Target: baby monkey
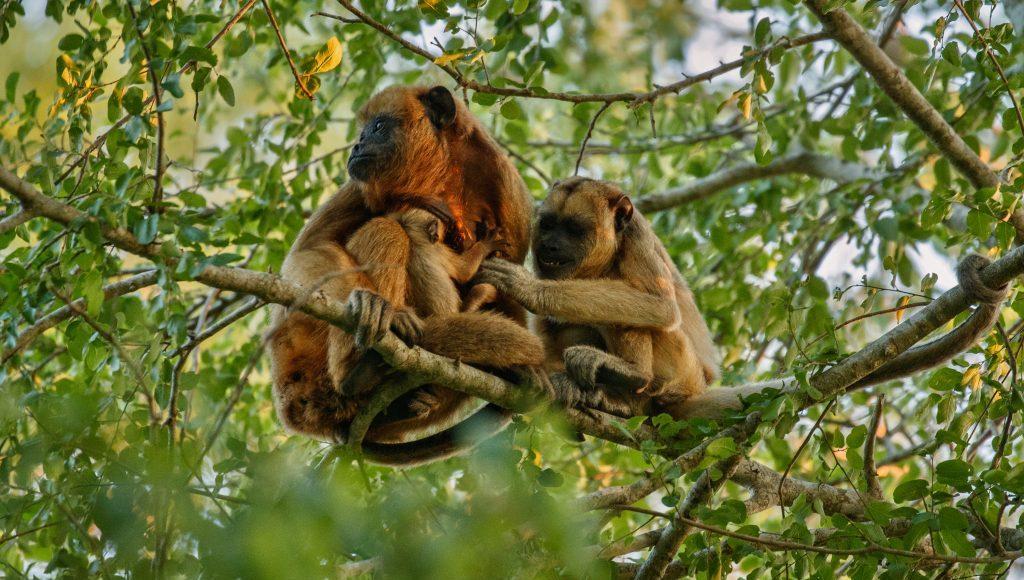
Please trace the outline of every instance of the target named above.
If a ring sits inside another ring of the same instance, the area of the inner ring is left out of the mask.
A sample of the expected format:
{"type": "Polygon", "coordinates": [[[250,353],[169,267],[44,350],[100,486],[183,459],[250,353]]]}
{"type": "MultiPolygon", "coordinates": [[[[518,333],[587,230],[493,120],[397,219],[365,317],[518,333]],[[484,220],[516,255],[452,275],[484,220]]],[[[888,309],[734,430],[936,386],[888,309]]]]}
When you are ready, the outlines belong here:
{"type": "Polygon", "coordinates": [[[505,243],[497,231],[492,230],[482,239],[460,253],[455,251],[444,242],[448,234],[457,229],[456,221],[444,202],[438,200],[399,209],[388,216],[400,224],[408,236],[410,245],[410,258],[408,264],[409,288],[419,289],[411,298],[411,304],[419,315],[424,317],[462,312],[474,312],[497,299],[497,290],[492,284],[478,284],[472,287],[464,302],[460,297],[458,285],[466,284],[475,276],[483,260],[492,254],[505,248],[505,243]]]}
{"type": "Polygon", "coordinates": [[[537,330],[545,344],[547,370],[564,371],[585,390],[579,403],[624,416],[665,412],[678,417],[684,400],[705,390],[719,375],[719,359],[706,324],[696,306],[692,293],[645,217],[635,211],[629,198],[615,184],[578,177],[555,182],[541,208],[532,246],[537,276],[521,266],[502,260],[489,260],[482,265],[478,280],[491,285],[537,315],[537,330]]]}
{"type": "MultiPolygon", "coordinates": [[[[430,345],[421,342],[438,332],[423,332],[423,324],[431,324],[433,317],[451,315],[461,312],[476,312],[498,298],[497,290],[490,284],[476,284],[469,291],[464,301],[461,297],[459,286],[468,283],[476,274],[483,260],[494,253],[506,249],[499,232],[492,230],[461,253],[445,244],[446,236],[457,230],[457,224],[447,205],[441,200],[417,199],[415,204],[403,205],[385,216],[401,226],[408,238],[409,252],[407,271],[409,293],[407,306],[411,306],[416,314],[426,320],[404,331],[405,338],[430,350],[430,345]]],[[[349,373],[340,386],[341,393],[353,395],[367,392],[378,386],[386,369],[377,353],[369,352],[349,373]]],[[[408,402],[408,408],[416,417],[426,417],[436,410],[455,404],[457,400],[467,398],[463,394],[435,386],[426,386],[415,390],[408,402]]]]}

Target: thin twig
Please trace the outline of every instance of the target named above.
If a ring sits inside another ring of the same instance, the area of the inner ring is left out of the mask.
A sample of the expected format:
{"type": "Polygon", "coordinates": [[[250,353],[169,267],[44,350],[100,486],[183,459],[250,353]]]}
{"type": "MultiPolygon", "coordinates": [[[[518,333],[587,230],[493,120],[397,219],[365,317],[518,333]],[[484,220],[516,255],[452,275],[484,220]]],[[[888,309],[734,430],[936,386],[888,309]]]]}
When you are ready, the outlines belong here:
{"type": "Polygon", "coordinates": [[[578,175],[579,169],[586,150],[587,144],[592,135],[599,117],[611,106],[612,102],[605,102],[595,114],[590,123],[586,134],[581,144],[578,156],[575,164],[574,175],[578,175]]]}
{"type": "Polygon", "coordinates": [[[315,99],[315,95],[307,89],[303,80],[299,72],[296,67],[279,25],[273,12],[269,4],[268,0],[261,0],[271,25],[275,32],[280,46],[286,58],[292,73],[300,89],[307,98],[311,100],[315,99]]]}
{"type": "Polygon", "coordinates": [[[868,430],[863,450],[864,473],[869,497],[880,502],[883,498],[882,490],[878,479],[874,457],[875,447],[878,432],[883,416],[884,404],[885,398],[884,394],[879,394],[877,398],[876,404],[868,430]]]}
{"type": "MultiPolygon", "coordinates": [[[[125,125],[133,116],[129,114],[122,117],[105,132],[98,137],[55,181],[58,186],[63,181],[77,168],[86,162],[89,156],[103,145],[111,133],[125,125]]],[[[255,4],[256,0],[250,0],[241,7],[224,26],[204,47],[208,49],[212,48],[248,11],[255,4]]],[[[196,61],[190,61],[178,70],[178,74],[185,74],[193,69],[196,65],[196,61]]],[[[153,100],[152,96],[144,102],[144,106],[151,104],[153,100]]]]}
{"type": "Polygon", "coordinates": [[[139,28],[137,15],[130,0],[126,5],[132,18],[135,30],[139,40],[139,45],[146,59],[153,92],[152,98],[156,106],[157,124],[157,138],[156,157],[154,173],[154,189],[149,209],[150,213],[162,213],[162,200],[163,192],[162,187],[165,132],[165,126],[163,113],[161,106],[160,80],[154,65],[152,54],[146,44],[142,29],[139,28]]]}
{"type": "MultiPolygon", "coordinates": [[[[783,38],[759,51],[751,53],[699,74],[687,77],[681,81],[658,87],[646,92],[595,93],[596,94],[537,91],[528,88],[508,87],[498,87],[468,79],[456,68],[436,62],[437,57],[426,50],[407,40],[384,24],[360,10],[349,0],[336,0],[363,23],[373,28],[410,52],[430,61],[456,81],[463,88],[479,92],[504,96],[563,101],[573,103],[596,102],[626,102],[635,107],[646,102],[651,102],[667,94],[678,93],[684,89],[737,69],[755,59],[760,58],[779,48],[791,49],[829,39],[829,33],[819,32],[792,38],[783,38]]],[[[348,22],[350,19],[332,14],[318,13],[320,15],[348,22]]]]}
{"type": "Polygon", "coordinates": [[[1002,67],[991,50],[990,46],[983,36],[977,25],[965,8],[960,0],[954,0],[955,5],[971,26],[976,36],[983,47],[985,52],[994,66],[1013,105],[1019,127],[1024,136],[1024,113],[1022,113],[1021,107],[1013,91],[1009,85],[1008,80],[1002,67]]]}
{"type": "Polygon", "coordinates": [[[811,429],[798,448],[782,474],[777,487],[778,496],[782,498],[783,487],[789,474],[802,452],[809,442],[814,433],[819,427],[824,418],[835,403],[836,399],[832,399],[828,403],[813,425],[811,429]]]}
{"type": "MultiPolygon", "coordinates": [[[[991,469],[994,470],[998,468],[1005,453],[1012,427],[1012,422],[1014,414],[1013,409],[1013,405],[1007,405],[1007,414],[1003,425],[999,443],[991,464],[991,469]]],[[[1017,389],[1018,384],[1017,365],[1016,357],[1013,351],[1007,335],[1001,323],[997,322],[996,327],[1009,357],[1011,369],[1011,392],[1015,398],[1019,397],[1017,389]]]]}
{"type": "Polygon", "coordinates": [[[867,555],[881,553],[907,558],[943,562],[973,564],[983,564],[998,563],[1015,560],[1022,557],[1022,552],[1010,552],[998,557],[989,557],[985,558],[953,556],[924,552],[891,548],[871,542],[869,547],[848,549],[832,548],[799,543],[785,540],[777,540],[735,532],[714,526],[709,525],[699,521],[687,518],[679,518],[691,526],[708,532],[779,550],[806,551],[825,554],[847,556],[867,555]]]}
{"type": "Polygon", "coordinates": [[[74,301],[71,300],[55,288],[50,287],[50,291],[74,311],[106,342],[113,348],[124,361],[137,382],[137,388],[147,402],[152,425],[158,424],[160,420],[160,415],[153,395],[149,390],[145,373],[136,360],[130,356],[117,339],[109,331],[105,329],[74,301]]]}

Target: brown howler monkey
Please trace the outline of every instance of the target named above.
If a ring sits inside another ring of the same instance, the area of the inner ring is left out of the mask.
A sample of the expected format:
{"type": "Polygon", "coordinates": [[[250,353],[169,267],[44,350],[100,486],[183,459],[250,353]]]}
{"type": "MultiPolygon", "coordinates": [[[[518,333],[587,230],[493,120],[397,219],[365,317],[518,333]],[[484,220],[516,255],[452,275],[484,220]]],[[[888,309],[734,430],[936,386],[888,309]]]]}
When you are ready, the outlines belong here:
{"type": "Polygon", "coordinates": [[[719,374],[718,356],[705,321],[697,309],[692,293],[645,218],[633,209],[631,201],[615,184],[576,177],[554,183],[540,210],[533,238],[533,253],[539,278],[523,267],[500,259],[484,262],[477,280],[491,284],[538,316],[538,330],[546,346],[549,370],[564,370],[580,386],[593,389],[615,385],[612,407],[604,410],[627,415],[672,412],[689,397],[702,392],[719,374]]]}
{"type": "MultiPolygon", "coordinates": [[[[337,387],[361,356],[391,328],[408,339],[420,334],[422,347],[467,362],[498,368],[518,365],[508,354],[535,338],[522,327],[494,312],[454,314],[448,323],[421,324],[412,309],[400,306],[418,289],[409,287],[407,268],[411,247],[401,225],[384,217],[401,199],[444,200],[456,218],[448,242],[460,248],[494,229],[503,232],[506,258],[521,264],[528,250],[531,200],[516,169],[471,113],[443,87],[390,87],[371,98],[358,114],[362,129],[347,166],[353,180],[315,211],[294,243],[282,267],[282,276],[338,300],[346,300],[358,327],[352,336],[326,323],[296,311],[277,308],[269,344],[278,414],[289,429],[332,440],[345,432],[359,405],[358,398],[342,397],[337,387]]],[[[479,404],[470,397],[456,397],[457,401],[424,417],[381,418],[368,433],[363,447],[368,458],[382,464],[405,465],[443,458],[470,446],[456,441],[453,426],[479,404]]],[[[473,421],[481,432],[496,433],[508,425],[508,414],[488,412],[473,421]]],[[[501,298],[493,308],[522,324],[526,318],[520,307],[501,298]]],[[[521,360],[530,359],[527,347],[521,360]]]]}

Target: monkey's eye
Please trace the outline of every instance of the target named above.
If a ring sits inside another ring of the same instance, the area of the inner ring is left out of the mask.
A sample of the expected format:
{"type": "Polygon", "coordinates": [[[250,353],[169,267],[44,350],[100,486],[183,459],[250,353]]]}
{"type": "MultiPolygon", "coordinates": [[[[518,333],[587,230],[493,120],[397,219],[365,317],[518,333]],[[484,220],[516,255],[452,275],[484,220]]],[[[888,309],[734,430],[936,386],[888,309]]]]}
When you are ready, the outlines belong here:
{"type": "Polygon", "coordinates": [[[385,125],[384,121],[378,120],[374,125],[372,130],[376,133],[380,133],[384,130],[385,126],[385,125]]]}

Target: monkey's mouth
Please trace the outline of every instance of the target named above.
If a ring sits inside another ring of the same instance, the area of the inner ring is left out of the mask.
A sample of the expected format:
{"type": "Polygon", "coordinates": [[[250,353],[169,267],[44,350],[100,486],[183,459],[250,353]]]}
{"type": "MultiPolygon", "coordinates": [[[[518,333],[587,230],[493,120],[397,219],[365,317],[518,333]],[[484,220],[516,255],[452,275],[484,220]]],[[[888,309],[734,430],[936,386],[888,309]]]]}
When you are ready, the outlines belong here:
{"type": "Polygon", "coordinates": [[[350,156],[347,166],[349,174],[354,180],[365,181],[369,180],[378,164],[379,156],[376,152],[364,152],[354,154],[350,156]]]}
{"type": "Polygon", "coordinates": [[[536,262],[540,274],[546,278],[555,278],[567,275],[574,269],[574,261],[569,259],[547,256],[536,256],[536,262]]]}

